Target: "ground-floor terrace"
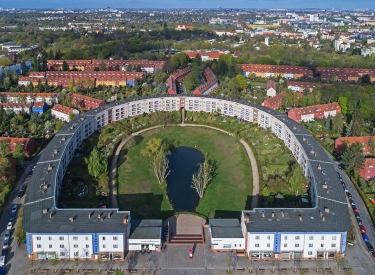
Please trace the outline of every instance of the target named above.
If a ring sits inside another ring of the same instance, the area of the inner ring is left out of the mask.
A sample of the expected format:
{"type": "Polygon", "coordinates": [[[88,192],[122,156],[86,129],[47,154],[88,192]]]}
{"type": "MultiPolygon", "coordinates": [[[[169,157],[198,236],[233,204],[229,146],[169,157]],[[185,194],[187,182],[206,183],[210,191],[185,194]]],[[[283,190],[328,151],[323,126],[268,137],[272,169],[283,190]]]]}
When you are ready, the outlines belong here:
{"type": "Polygon", "coordinates": [[[294,251],[275,253],[272,251],[251,251],[247,253],[250,260],[270,260],[274,259],[279,260],[311,260],[315,259],[324,260],[334,260],[336,255],[336,251],[316,251],[317,256],[313,258],[312,256],[304,253],[300,251],[294,251]]]}

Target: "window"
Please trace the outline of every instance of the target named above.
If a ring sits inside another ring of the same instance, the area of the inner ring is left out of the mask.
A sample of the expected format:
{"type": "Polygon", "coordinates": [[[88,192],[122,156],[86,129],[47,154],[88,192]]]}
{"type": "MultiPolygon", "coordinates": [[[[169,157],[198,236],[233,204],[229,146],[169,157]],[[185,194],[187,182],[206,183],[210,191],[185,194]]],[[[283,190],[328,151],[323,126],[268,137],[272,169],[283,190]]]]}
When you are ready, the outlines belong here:
{"type": "Polygon", "coordinates": [[[78,257],[78,252],[74,252],[74,257],[78,257]]]}
{"type": "Polygon", "coordinates": [[[259,247],[259,246],[258,242],[256,245],[255,243],[255,247],[259,247]]]}
{"type": "Polygon", "coordinates": [[[86,244],[86,248],[89,248],[89,246],[90,245],[86,244]]]}
{"type": "Polygon", "coordinates": [[[115,244],[114,243],[113,248],[118,248],[118,246],[119,245],[115,244]]]}
{"type": "Polygon", "coordinates": [[[309,240],[313,240],[315,238],[313,236],[309,236],[309,240]]]}
{"type": "Polygon", "coordinates": [[[78,240],[78,237],[73,237],[73,240],[76,241],[78,240]]]}
{"type": "Polygon", "coordinates": [[[52,240],[52,237],[48,237],[49,240],[52,240]]]}
{"type": "Polygon", "coordinates": [[[323,242],[321,245],[321,248],[325,247],[324,246],[323,242]]]}
{"type": "Polygon", "coordinates": [[[336,236],[332,236],[332,240],[336,240],[336,236]]]}
{"type": "Polygon", "coordinates": [[[38,243],[37,248],[41,248],[42,246],[43,245],[39,244],[38,243]]]}
{"type": "Polygon", "coordinates": [[[267,240],[270,240],[270,236],[267,236],[267,240]]]}
{"type": "Polygon", "coordinates": [[[49,248],[52,248],[52,245],[50,243],[49,248]]]}
{"type": "Polygon", "coordinates": [[[78,244],[74,244],[74,248],[78,248],[78,244]]]}
{"type": "Polygon", "coordinates": [[[37,240],[41,240],[41,237],[36,237],[37,240]]]}
{"type": "Polygon", "coordinates": [[[258,240],[260,239],[260,236],[255,236],[255,239],[258,240]]]}
{"type": "Polygon", "coordinates": [[[103,248],[106,248],[106,245],[103,245],[103,248]]]}
{"type": "Polygon", "coordinates": [[[299,236],[295,236],[295,240],[299,240],[299,236]]]}
{"type": "Polygon", "coordinates": [[[324,236],[321,236],[321,240],[324,240],[324,236]]]}
{"type": "Polygon", "coordinates": [[[287,244],[285,242],[284,247],[287,247],[287,244]]]}
{"type": "Polygon", "coordinates": [[[89,237],[85,237],[85,240],[89,240],[89,237]]]}
{"type": "Polygon", "coordinates": [[[331,247],[334,248],[336,247],[336,244],[331,244],[331,247]]]}
{"type": "Polygon", "coordinates": [[[60,241],[64,240],[64,237],[59,237],[59,240],[62,240],[60,241]]]}
{"type": "Polygon", "coordinates": [[[118,237],[113,237],[113,240],[118,240],[118,237]]]}
{"type": "Polygon", "coordinates": [[[308,255],[312,255],[312,251],[310,251],[309,250],[308,255]]]}
{"type": "Polygon", "coordinates": [[[284,236],[284,240],[287,240],[287,236],[284,236]]]}
{"type": "Polygon", "coordinates": [[[62,244],[61,243],[60,248],[64,248],[64,245],[62,244]]]}
{"type": "Polygon", "coordinates": [[[267,243],[267,247],[270,247],[270,243],[267,243]]]}
{"type": "Polygon", "coordinates": [[[106,240],[106,237],[102,237],[102,240],[106,240]]]}
{"type": "Polygon", "coordinates": [[[310,242],[309,247],[313,247],[313,244],[311,243],[310,242]]]}
{"type": "Polygon", "coordinates": [[[299,244],[295,244],[295,247],[298,248],[299,246],[299,244]]]}

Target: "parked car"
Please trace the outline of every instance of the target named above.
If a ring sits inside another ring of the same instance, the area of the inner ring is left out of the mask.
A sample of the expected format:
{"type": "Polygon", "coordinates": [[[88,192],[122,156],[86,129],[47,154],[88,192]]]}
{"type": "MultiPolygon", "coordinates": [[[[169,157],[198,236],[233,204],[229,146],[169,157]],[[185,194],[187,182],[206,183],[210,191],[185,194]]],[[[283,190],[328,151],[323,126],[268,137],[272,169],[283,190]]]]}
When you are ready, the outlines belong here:
{"type": "Polygon", "coordinates": [[[366,229],[363,225],[359,227],[361,228],[360,229],[362,234],[366,234],[366,229]]]}
{"type": "Polygon", "coordinates": [[[5,273],[4,266],[0,266],[0,275],[5,275],[5,273]]]}
{"type": "MultiPolygon", "coordinates": [[[[375,252],[372,252],[373,257],[375,258],[375,252]]],[[[0,273],[0,275],[1,275],[1,274],[0,273]]]]}
{"type": "Polygon", "coordinates": [[[22,186],[19,192],[18,197],[21,198],[24,196],[26,190],[26,186],[22,186]]]}
{"type": "Polygon", "coordinates": [[[349,192],[347,192],[347,195],[349,199],[352,199],[352,194],[349,192]]]}
{"type": "Polygon", "coordinates": [[[366,245],[370,253],[371,251],[371,253],[374,252],[374,249],[371,243],[367,242],[366,241],[366,245]]]}
{"type": "Polygon", "coordinates": [[[353,210],[356,208],[357,208],[355,204],[352,204],[351,206],[353,210]]]}
{"type": "Polygon", "coordinates": [[[9,220],[12,221],[15,219],[15,214],[16,213],[12,212],[9,220]]]}
{"type": "Polygon", "coordinates": [[[365,242],[368,243],[369,243],[369,239],[367,235],[366,234],[362,234],[362,236],[365,242]]]}
{"type": "Polygon", "coordinates": [[[0,265],[2,268],[5,264],[5,256],[1,256],[0,259],[0,265]]]}
{"type": "Polygon", "coordinates": [[[348,186],[343,185],[344,190],[347,194],[349,192],[348,188],[346,187],[348,186]]]}
{"type": "Polygon", "coordinates": [[[7,252],[7,249],[2,249],[1,256],[6,256],[7,252]]]}
{"type": "Polygon", "coordinates": [[[12,228],[12,222],[8,222],[7,226],[7,230],[11,230],[12,228]]]}
{"type": "Polygon", "coordinates": [[[4,240],[8,240],[10,236],[10,230],[6,230],[4,238],[4,240]]]}
{"type": "Polygon", "coordinates": [[[14,205],[13,205],[12,209],[12,213],[16,213],[18,208],[18,205],[16,204],[14,205]]]}
{"type": "Polygon", "coordinates": [[[9,240],[8,238],[8,240],[4,240],[3,249],[7,249],[8,248],[9,240]]]}
{"type": "Polygon", "coordinates": [[[362,219],[358,220],[358,224],[359,226],[363,226],[362,220],[360,220],[362,219]]]}
{"type": "Polygon", "coordinates": [[[357,220],[360,219],[360,214],[358,213],[354,213],[356,217],[357,220]]]}
{"type": "Polygon", "coordinates": [[[359,212],[358,208],[354,207],[353,210],[356,214],[357,213],[359,212]]]}

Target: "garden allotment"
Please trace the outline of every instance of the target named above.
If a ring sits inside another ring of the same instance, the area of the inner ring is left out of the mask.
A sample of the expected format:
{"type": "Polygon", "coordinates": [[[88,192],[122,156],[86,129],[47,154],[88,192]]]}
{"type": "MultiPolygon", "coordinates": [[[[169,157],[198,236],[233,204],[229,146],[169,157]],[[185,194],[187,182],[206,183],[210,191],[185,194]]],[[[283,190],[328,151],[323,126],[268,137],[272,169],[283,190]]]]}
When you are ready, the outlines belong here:
{"type": "Polygon", "coordinates": [[[234,251],[245,252],[250,259],[333,259],[337,253],[345,253],[347,234],[351,227],[347,201],[337,173],[327,154],[310,133],[299,124],[285,115],[256,104],[225,98],[195,95],[174,95],[139,98],[116,102],[89,111],[78,116],[59,131],[45,149],[38,162],[27,191],[24,207],[23,227],[27,236],[27,256],[41,259],[58,257],[65,259],[81,258],[86,259],[123,260],[125,252],[139,249],[136,244],[146,244],[149,250],[161,251],[163,231],[161,220],[145,220],[132,222],[131,213],[117,209],[59,209],[57,203],[63,178],[75,151],[88,136],[109,124],[123,119],[157,111],[177,111],[183,109],[189,112],[220,112],[225,116],[235,117],[246,122],[257,123],[260,127],[270,129],[278,138],[282,139],[302,168],[305,176],[309,179],[309,192],[312,208],[285,208],[281,209],[259,208],[242,211],[241,220],[231,219],[209,219],[210,244],[213,251],[234,251]]]}

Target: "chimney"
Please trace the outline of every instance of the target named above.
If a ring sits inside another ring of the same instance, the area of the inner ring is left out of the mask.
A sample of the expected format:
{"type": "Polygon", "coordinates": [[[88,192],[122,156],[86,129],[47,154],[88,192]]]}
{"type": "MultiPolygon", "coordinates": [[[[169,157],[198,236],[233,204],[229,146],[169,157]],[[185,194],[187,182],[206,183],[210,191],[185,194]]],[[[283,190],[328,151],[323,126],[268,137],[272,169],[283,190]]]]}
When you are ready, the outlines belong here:
{"type": "Polygon", "coordinates": [[[281,216],[284,217],[284,213],[281,209],[281,216]]]}
{"type": "Polygon", "coordinates": [[[70,217],[69,220],[71,222],[75,221],[74,220],[74,217],[70,217]]]}
{"type": "Polygon", "coordinates": [[[275,214],[274,216],[274,212],[272,212],[272,218],[274,218],[275,214]]]}
{"type": "Polygon", "coordinates": [[[98,218],[101,218],[101,213],[98,213],[98,218]]]}
{"type": "Polygon", "coordinates": [[[302,221],[302,217],[299,213],[299,220],[302,221]]]}
{"type": "Polygon", "coordinates": [[[92,216],[94,212],[95,211],[93,211],[89,213],[88,218],[90,219],[92,216]]]}
{"type": "Polygon", "coordinates": [[[249,223],[250,221],[250,216],[251,215],[247,214],[246,213],[245,218],[246,223],[249,223]]]}
{"type": "Polygon", "coordinates": [[[262,217],[264,218],[265,215],[263,211],[262,212],[262,217]]]}
{"type": "Polygon", "coordinates": [[[321,170],[321,167],[319,163],[318,166],[318,170],[321,170]]]}
{"type": "Polygon", "coordinates": [[[328,207],[325,207],[324,209],[326,213],[330,213],[330,211],[328,207]]]}
{"type": "Polygon", "coordinates": [[[104,217],[105,216],[101,217],[101,221],[103,222],[104,221],[104,217]]]}
{"type": "Polygon", "coordinates": [[[108,215],[108,219],[112,218],[111,217],[111,213],[113,212],[109,212],[108,215]]]}
{"type": "Polygon", "coordinates": [[[44,209],[43,210],[43,214],[44,214],[48,212],[48,209],[46,208],[44,209]]]}
{"type": "Polygon", "coordinates": [[[326,216],[322,215],[322,221],[325,221],[325,217],[326,216]]]}
{"type": "Polygon", "coordinates": [[[50,216],[49,214],[50,218],[52,218],[54,214],[54,212],[50,212],[50,216]]]}
{"type": "Polygon", "coordinates": [[[319,209],[319,213],[322,218],[323,214],[319,209]]]}
{"type": "Polygon", "coordinates": [[[123,219],[123,223],[126,224],[128,223],[128,221],[127,217],[124,217],[123,219]]]}

